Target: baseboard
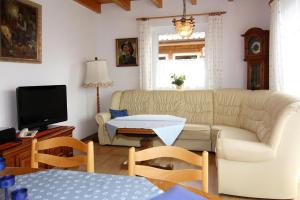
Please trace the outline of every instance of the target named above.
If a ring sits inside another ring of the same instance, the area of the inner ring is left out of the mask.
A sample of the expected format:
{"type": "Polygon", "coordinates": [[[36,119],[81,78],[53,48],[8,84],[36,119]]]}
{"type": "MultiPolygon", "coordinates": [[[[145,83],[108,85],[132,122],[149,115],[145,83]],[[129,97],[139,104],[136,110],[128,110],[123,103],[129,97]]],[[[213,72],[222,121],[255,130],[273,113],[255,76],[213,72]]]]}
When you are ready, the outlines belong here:
{"type": "Polygon", "coordinates": [[[95,142],[99,142],[98,139],[98,133],[95,133],[91,134],[91,135],[87,137],[82,139],[83,142],[94,141],[95,142]]]}

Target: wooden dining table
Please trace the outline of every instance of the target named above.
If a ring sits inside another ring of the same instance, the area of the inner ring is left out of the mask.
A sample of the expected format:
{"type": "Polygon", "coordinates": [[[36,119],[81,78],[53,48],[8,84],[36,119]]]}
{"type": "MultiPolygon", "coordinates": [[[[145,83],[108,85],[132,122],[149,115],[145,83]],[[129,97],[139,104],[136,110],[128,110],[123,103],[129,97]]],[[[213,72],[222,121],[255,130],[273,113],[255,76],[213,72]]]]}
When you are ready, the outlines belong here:
{"type": "MultiPolygon", "coordinates": [[[[11,167],[7,167],[7,168],[1,171],[0,172],[0,176],[10,175],[14,175],[16,176],[29,174],[39,172],[47,171],[47,169],[41,169],[25,168],[11,167]]],[[[164,191],[167,191],[176,185],[176,183],[173,183],[159,180],[151,179],[146,179],[158,188],[164,191]]],[[[195,188],[194,187],[181,185],[183,187],[195,193],[208,199],[209,200],[220,200],[220,198],[218,196],[211,194],[203,192],[195,188]]]]}

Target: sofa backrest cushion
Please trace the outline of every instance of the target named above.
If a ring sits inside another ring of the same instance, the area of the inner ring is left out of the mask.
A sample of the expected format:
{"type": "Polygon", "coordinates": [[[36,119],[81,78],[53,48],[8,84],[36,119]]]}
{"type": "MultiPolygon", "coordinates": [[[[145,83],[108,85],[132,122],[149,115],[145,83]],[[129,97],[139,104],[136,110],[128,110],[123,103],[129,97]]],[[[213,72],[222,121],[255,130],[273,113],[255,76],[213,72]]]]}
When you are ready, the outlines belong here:
{"type": "Polygon", "coordinates": [[[239,116],[242,102],[249,92],[250,91],[238,89],[221,89],[219,90],[215,90],[214,95],[214,125],[225,125],[240,128],[240,121],[239,116]]]}
{"type": "Polygon", "coordinates": [[[119,100],[119,107],[116,106],[112,109],[127,109],[129,114],[129,115],[144,114],[164,114],[173,115],[186,118],[188,123],[201,124],[207,124],[212,125],[213,121],[213,91],[207,91],[203,90],[199,91],[145,91],[134,90],[130,91],[125,91],[121,92],[121,96],[119,97],[119,92],[115,92],[112,98],[112,105],[119,100]]]}
{"type": "Polygon", "coordinates": [[[180,111],[180,106],[182,99],[182,93],[177,91],[154,91],[153,93],[152,100],[150,108],[150,113],[153,114],[162,114],[179,116],[181,114],[180,111]]]}
{"type": "Polygon", "coordinates": [[[285,95],[281,93],[275,92],[276,93],[272,94],[266,105],[266,110],[269,115],[269,121],[271,129],[270,132],[265,139],[265,143],[273,147],[273,148],[277,148],[279,145],[281,137],[283,133],[283,128],[285,125],[288,119],[290,114],[296,111],[299,107],[299,100],[291,96],[285,95]],[[295,108],[294,105],[298,105],[295,108]]]}
{"type": "Polygon", "coordinates": [[[244,99],[241,106],[241,111],[239,116],[241,128],[256,133],[260,141],[265,142],[272,129],[271,124],[270,114],[267,109],[267,105],[273,93],[273,92],[269,91],[265,91],[261,90],[263,91],[251,91],[244,99]]]}
{"type": "Polygon", "coordinates": [[[298,100],[293,97],[280,93],[269,91],[252,91],[244,100],[241,107],[241,112],[240,116],[241,122],[241,128],[251,131],[257,134],[260,141],[271,146],[276,149],[278,147],[282,131],[283,130],[279,130],[278,125],[283,123],[281,117],[283,113],[289,106],[298,101],[298,100]]]}
{"type": "Polygon", "coordinates": [[[129,90],[127,91],[123,91],[120,100],[120,108],[118,109],[127,109],[129,115],[146,114],[150,114],[149,111],[150,108],[149,105],[151,101],[152,97],[152,93],[153,92],[149,91],[129,90]]]}
{"type": "Polygon", "coordinates": [[[199,124],[207,124],[211,125],[213,121],[213,91],[206,91],[153,91],[153,100],[150,112],[152,114],[166,114],[173,115],[186,118],[188,123],[199,124]]]}
{"type": "Polygon", "coordinates": [[[119,110],[120,108],[120,103],[123,92],[121,91],[116,91],[112,94],[111,101],[110,109],[119,110]]]}
{"type": "Polygon", "coordinates": [[[186,118],[188,123],[197,124],[205,124],[212,125],[213,123],[213,91],[208,91],[203,90],[199,91],[186,91],[182,92],[183,95],[182,100],[180,106],[180,114],[181,116],[186,118]]]}

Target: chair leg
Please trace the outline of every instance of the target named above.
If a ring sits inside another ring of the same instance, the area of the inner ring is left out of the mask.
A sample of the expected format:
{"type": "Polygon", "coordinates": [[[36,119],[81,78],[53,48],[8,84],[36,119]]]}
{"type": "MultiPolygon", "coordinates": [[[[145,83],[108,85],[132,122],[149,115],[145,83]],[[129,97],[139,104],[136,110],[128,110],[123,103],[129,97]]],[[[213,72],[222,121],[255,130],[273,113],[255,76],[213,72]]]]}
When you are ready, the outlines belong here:
{"type": "Polygon", "coordinates": [[[132,147],[129,149],[129,153],[128,168],[128,175],[131,176],[135,176],[135,149],[136,148],[132,147]]]}
{"type": "Polygon", "coordinates": [[[32,145],[31,160],[31,168],[35,168],[38,169],[39,167],[39,165],[37,161],[36,160],[36,156],[38,152],[37,151],[37,139],[35,139],[32,141],[32,145]]]}
{"type": "Polygon", "coordinates": [[[87,160],[87,172],[92,173],[94,173],[94,146],[92,141],[90,141],[89,143],[88,141],[88,145],[87,160]]]}
{"type": "Polygon", "coordinates": [[[208,155],[209,157],[208,152],[204,151],[202,155],[203,161],[203,178],[202,185],[203,183],[202,188],[203,192],[209,193],[208,192],[208,177],[209,179],[208,170],[209,161],[208,157],[208,155]]]}

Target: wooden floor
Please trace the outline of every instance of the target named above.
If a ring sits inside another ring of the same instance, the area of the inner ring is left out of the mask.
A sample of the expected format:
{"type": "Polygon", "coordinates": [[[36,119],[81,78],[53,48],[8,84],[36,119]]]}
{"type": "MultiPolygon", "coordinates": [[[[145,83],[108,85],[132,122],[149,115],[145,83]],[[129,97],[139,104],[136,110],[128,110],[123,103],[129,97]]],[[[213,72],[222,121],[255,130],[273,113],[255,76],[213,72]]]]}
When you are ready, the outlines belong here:
{"type": "MultiPolygon", "coordinates": [[[[125,147],[107,146],[102,146],[96,143],[95,144],[95,172],[99,173],[103,173],[123,175],[127,175],[127,169],[122,169],[121,164],[128,159],[128,150],[129,148],[125,147]]],[[[217,171],[215,163],[215,158],[214,154],[210,154],[209,177],[209,189],[210,193],[217,194],[217,171]]],[[[165,159],[163,160],[159,160],[160,163],[172,163],[175,169],[181,169],[189,165],[181,162],[169,159],[165,159]]],[[[247,198],[235,197],[224,195],[220,195],[220,198],[226,200],[252,200],[251,198],[247,198]]],[[[296,199],[300,200],[300,196],[296,199]]],[[[299,194],[300,192],[300,186],[299,188],[299,194]]],[[[194,184],[194,186],[198,186],[194,184]]]]}

